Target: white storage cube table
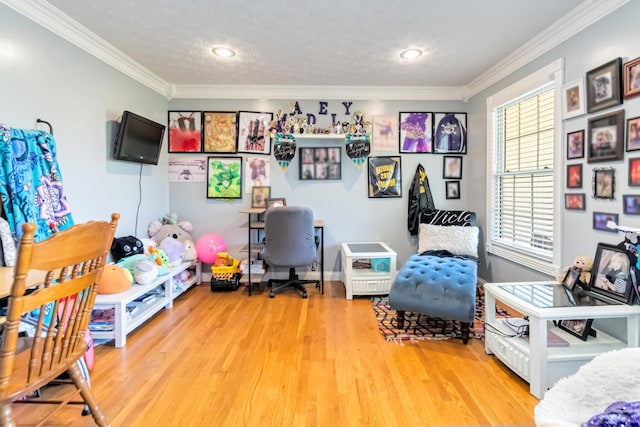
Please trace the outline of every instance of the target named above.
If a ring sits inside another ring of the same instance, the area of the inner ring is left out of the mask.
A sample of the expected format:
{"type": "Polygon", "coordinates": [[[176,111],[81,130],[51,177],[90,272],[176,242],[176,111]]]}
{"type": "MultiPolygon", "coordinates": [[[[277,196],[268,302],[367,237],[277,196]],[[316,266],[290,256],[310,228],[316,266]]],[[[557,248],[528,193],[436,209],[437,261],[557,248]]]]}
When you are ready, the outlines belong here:
{"type": "Polygon", "coordinates": [[[353,295],[382,295],[387,294],[396,275],[396,264],[397,254],[385,242],[348,242],[341,244],[342,262],[342,277],[346,292],[346,299],[353,299],[353,295]]]}

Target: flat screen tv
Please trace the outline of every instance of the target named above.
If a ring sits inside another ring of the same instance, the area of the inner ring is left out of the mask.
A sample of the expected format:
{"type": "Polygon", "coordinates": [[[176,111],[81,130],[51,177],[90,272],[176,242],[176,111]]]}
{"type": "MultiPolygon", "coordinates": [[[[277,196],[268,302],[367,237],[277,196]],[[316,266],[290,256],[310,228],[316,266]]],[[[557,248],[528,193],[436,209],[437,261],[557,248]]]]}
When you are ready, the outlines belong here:
{"type": "Polygon", "coordinates": [[[114,159],[133,162],[157,165],[159,159],[165,128],[165,126],[143,117],[128,111],[123,112],[115,143],[114,154],[114,159]]]}

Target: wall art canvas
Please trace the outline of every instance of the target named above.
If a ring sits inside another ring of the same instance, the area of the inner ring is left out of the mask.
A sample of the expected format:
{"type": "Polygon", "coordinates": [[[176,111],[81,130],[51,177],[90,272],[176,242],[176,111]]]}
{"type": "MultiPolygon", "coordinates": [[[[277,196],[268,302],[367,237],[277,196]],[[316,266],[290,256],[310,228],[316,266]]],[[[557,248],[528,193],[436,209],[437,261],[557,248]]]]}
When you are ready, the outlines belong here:
{"type": "Polygon", "coordinates": [[[169,130],[168,137],[168,152],[173,153],[190,153],[202,151],[201,138],[202,114],[200,111],[168,111],[168,126],[169,130]]]}
{"type": "Polygon", "coordinates": [[[368,194],[369,198],[383,198],[402,197],[401,166],[401,156],[390,156],[388,157],[369,157],[368,170],[369,190],[368,194]]]}
{"type": "Polygon", "coordinates": [[[397,141],[398,123],[398,117],[394,115],[373,115],[373,133],[371,141],[372,143],[372,151],[377,152],[396,152],[397,148],[396,141],[397,141]]]}
{"type": "Polygon", "coordinates": [[[206,158],[202,157],[196,157],[177,155],[170,155],[168,162],[168,176],[170,182],[206,182],[206,158]]]}
{"type": "Polygon", "coordinates": [[[258,187],[269,186],[271,177],[270,170],[270,157],[264,156],[246,156],[245,177],[245,193],[251,193],[251,187],[258,187]]]}
{"type": "Polygon", "coordinates": [[[256,112],[240,111],[238,114],[237,132],[238,142],[238,152],[261,154],[271,154],[271,137],[268,131],[269,125],[273,118],[273,113],[263,112],[256,112]]]}
{"type": "Polygon", "coordinates": [[[213,157],[211,156],[207,158],[207,198],[220,199],[238,199],[242,198],[242,157],[213,157]]]}
{"type": "Polygon", "coordinates": [[[399,112],[399,153],[425,153],[432,152],[433,118],[433,114],[429,112],[399,112]]]}
{"type": "Polygon", "coordinates": [[[467,113],[452,113],[434,113],[433,149],[433,153],[456,153],[465,154],[467,149],[467,113]]]}
{"type": "Polygon", "coordinates": [[[237,149],[236,130],[236,124],[237,112],[203,112],[203,119],[204,134],[203,141],[203,152],[208,153],[236,153],[237,149]]]}

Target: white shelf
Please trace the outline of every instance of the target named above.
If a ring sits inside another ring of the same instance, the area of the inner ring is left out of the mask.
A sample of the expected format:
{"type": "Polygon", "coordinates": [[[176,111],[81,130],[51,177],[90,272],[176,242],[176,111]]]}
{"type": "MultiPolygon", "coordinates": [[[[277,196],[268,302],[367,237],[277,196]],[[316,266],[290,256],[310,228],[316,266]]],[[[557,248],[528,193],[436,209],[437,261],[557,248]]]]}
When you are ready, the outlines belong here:
{"type": "Polygon", "coordinates": [[[169,273],[158,277],[151,283],[147,285],[133,284],[128,291],[112,294],[97,294],[93,309],[114,309],[114,321],[112,330],[106,331],[92,331],[92,336],[96,339],[115,339],[115,347],[123,347],[126,343],[126,335],[140,326],[163,308],[171,309],[174,299],[199,281],[201,276],[201,263],[197,261],[188,261],[170,269],[169,273]],[[138,310],[131,316],[127,317],[127,305],[133,302],[138,298],[158,288],[164,288],[153,300],[146,303],[139,304],[138,310]],[[180,291],[174,291],[172,280],[175,276],[187,269],[195,269],[194,275],[187,280],[180,291]]]}
{"type": "Polygon", "coordinates": [[[293,134],[296,140],[301,139],[325,139],[340,140],[338,139],[344,140],[345,138],[345,134],[293,134]]]}

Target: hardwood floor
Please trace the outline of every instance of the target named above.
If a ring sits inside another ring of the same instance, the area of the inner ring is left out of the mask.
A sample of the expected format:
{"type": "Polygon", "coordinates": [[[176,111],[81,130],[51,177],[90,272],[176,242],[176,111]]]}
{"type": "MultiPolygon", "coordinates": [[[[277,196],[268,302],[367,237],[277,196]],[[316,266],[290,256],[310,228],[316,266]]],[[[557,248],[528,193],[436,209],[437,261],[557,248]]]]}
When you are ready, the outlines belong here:
{"type": "MultiPolygon", "coordinates": [[[[415,342],[401,345],[385,341],[379,333],[369,298],[362,296],[348,302],[342,282],[327,282],[324,296],[309,286],[309,299],[302,299],[297,292],[287,291],[270,300],[263,287],[248,298],[245,288],[229,293],[212,293],[207,284],[194,287],[176,300],[173,309],[163,311],[130,335],[124,348],[116,349],[112,342],[96,348],[96,365],[92,375],[93,390],[112,426],[413,426],[509,425],[533,426],[533,412],[538,400],[528,393],[528,385],[493,357],[485,354],[482,340],[472,339],[466,347],[460,340],[415,342]]],[[[81,417],[79,406],[70,406],[56,414],[51,425],[82,426],[93,425],[91,417],[81,417]]],[[[47,406],[16,404],[14,409],[18,423],[28,423],[47,406]]],[[[59,387],[51,387],[47,393],[60,393],[59,387]]]]}

